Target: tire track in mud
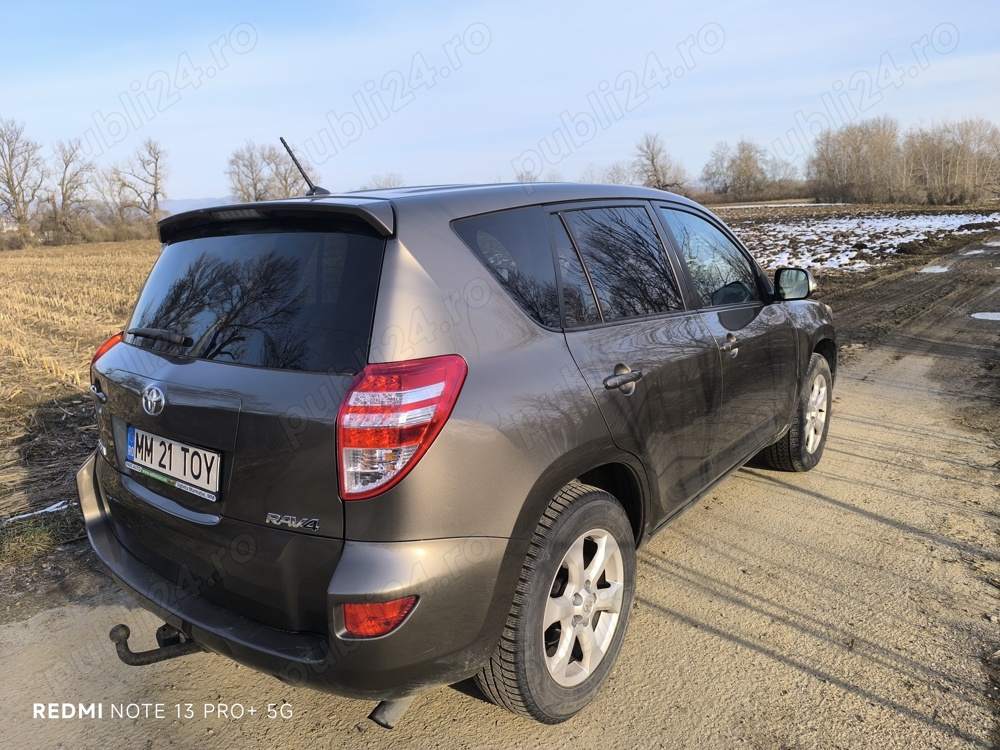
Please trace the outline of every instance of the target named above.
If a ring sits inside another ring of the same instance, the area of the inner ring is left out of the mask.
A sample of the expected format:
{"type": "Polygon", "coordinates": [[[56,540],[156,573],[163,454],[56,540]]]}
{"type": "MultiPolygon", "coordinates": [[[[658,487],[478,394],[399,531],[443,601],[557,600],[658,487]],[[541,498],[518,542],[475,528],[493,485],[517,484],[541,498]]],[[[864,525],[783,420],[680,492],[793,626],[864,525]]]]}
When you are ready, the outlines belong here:
{"type": "MultiPolygon", "coordinates": [[[[1000,248],[980,247],[982,240],[950,255],[933,259],[925,265],[939,265],[949,270],[935,273],[922,273],[918,270],[909,275],[900,275],[884,287],[886,294],[882,296],[891,325],[876,338],[881,346],[896,350],[897,358],[907,352],[919,352],[932,357],[935,362],[930,375],[945,393],[950,392],[956,400],[955,406],[963,423],[985,432],[985,439],[997,445],[1000,441],[1000,323],[971,318],[974,312],[1000,311],[1000,248]]],[[[884,323],[869,321],[868,326],[881,327],[884,323]]]]}
{"type": "Polygon", "coordinates": [[[940,315],[960,311],[970,314],[978,309],[1000,309],[1000,301],[997,297],[1000,284],[1000,248],[981,247],[987,238],[980,238],[947,255],[923,256],[916,263],[911,257],[904,260],[904,267],[869,272],[864,279],[842,274],[820,278],[820,298],[833,308],[841,346],[884,344],[903,347],[908,343],[925,340],[930,352],[948,356],[947,342],[935,340],[934,324],[940,315]],[[923,274],[922,269],[933,266],[946,267],[948,271],[923,274]],[[981,249],[981,254],[965,255],[973,249],[981,249]]]}

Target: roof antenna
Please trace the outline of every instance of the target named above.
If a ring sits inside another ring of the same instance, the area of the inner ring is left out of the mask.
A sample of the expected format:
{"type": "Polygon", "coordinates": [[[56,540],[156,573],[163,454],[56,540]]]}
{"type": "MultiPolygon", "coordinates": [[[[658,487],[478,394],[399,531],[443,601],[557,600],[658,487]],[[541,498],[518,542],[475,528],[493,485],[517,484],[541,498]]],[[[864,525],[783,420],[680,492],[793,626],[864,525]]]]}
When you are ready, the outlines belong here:
{"type": "Polygon", "coordinates": [[[279,137],[279,139],[291,158],[293,162],[302,175],[310,189],[306,194],[307,197],[318,195],[331,195],[330,191],[322,187],[318,187],[312,182],[283,137],[279,137]]]}

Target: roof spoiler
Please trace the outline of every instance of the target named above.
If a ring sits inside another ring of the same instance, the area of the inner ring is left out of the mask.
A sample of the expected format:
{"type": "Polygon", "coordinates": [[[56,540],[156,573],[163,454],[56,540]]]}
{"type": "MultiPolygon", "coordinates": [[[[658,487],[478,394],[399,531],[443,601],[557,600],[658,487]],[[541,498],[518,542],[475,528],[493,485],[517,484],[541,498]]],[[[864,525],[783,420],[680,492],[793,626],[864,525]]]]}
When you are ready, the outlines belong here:
{"type": "Polygon", "coordinates": [[[346,214],[360,219],[369,225],[381,236],[388,237],[394,235],[394,211],[389,200],[380,199],[324,196],[311,199],[296,199],[280,201],[232,204],[194,210],[166,217],[157,224],[160,240],[165,242],[188,230],[221,222],[279,218],[295,218],[318,219],[346,214]]]}

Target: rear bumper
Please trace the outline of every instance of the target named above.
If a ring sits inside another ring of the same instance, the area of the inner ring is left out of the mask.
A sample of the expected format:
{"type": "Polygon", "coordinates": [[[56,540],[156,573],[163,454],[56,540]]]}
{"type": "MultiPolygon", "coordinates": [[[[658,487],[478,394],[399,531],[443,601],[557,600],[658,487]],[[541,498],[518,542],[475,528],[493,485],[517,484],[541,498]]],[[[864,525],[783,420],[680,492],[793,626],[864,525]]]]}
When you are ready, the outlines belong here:
{"type": "Polygon", "coordinates": [[[192,593],[149,567],[118,540],[108,500],[97,477],[97,453],[78,470],[77,485],[89,540],[101,561],[113,576],[140,604],[209,650],[287,682],[355,698],[381,700],[402,697],[436,685],[453,683],[471,676],[487,660],[498,642],[527,547],[527,541],[473,537],[390,543],[344,542],[340,559],[326,589],[326,632],[295,632],[272,627],[192,593]],[[399,628],[379,639],[347,638],[340,624],[340,604],[350,602],[388,600],[413,594],[419,598],[416,606],[399,628]]]}

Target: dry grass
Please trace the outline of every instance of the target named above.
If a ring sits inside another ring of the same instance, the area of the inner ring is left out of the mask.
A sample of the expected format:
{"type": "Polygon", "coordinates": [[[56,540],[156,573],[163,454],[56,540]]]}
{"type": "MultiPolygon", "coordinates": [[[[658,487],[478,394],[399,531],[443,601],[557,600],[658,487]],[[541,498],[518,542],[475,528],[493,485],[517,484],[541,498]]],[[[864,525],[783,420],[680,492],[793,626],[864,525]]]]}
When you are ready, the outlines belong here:
{"type": "Polygon", "coordinates": [[[25,390],[44,391],[66,383],[81,388],[85,385],[87,367],[93,348],[124,322],[158,251],[159,243],[149,241],[25,249],[0,253],[0,275],[4,286],[0,300],[0,328],[6,332],[0,343],[0,399],[9,400],[25,390]]]}
{"type": "Polygon", "coordinates": [[[82,518],[77,508],[72,508],[65,511],[45,514],[12,522],[0,531],[0,565],[44,558],[52,552],[59,544],[82,537],[84,533],[82,518]]]}
{"type": "Polygon", "coordinates": [[[56,542],[79,534],[78,511],[37,516],[4,525],[3,519],[75,498],[74,472],[96,442],[91,402],[86,393],[89,363],[94,350],[111,334],[122,328],[160,246],[155,240],[0,251],[0,473],[0,561],[39,554],[56,542]]]}

